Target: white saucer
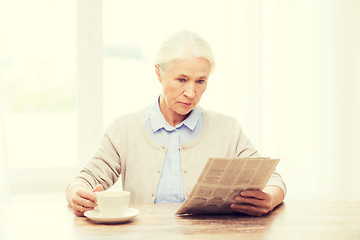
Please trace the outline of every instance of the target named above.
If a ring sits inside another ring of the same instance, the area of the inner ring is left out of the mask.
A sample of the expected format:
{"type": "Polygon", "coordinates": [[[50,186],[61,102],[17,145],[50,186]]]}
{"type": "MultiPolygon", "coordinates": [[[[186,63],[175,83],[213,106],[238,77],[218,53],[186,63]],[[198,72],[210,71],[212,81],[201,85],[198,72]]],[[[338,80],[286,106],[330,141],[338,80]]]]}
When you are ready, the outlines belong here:
{"type": "Polygon", "coordinates": [[[136,217],[139,213],[140,212],[136,209],[132,208],[127,208],[125,211],[124,215],[117,217],[111,217],[103,216],[102,213],[95,209],[96,210],[91,210],[84,213],[84,217],[85,215],[86,217],[94,222],[99,223],[122,223],[127,222],[136,217]]]}

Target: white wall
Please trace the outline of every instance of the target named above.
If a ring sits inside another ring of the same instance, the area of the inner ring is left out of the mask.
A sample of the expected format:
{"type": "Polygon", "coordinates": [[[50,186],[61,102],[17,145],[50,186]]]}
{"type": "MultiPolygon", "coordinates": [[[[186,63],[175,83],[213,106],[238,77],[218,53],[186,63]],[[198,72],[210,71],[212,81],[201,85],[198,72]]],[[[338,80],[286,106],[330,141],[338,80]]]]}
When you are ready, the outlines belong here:
{"type": "Polygon", "coordinates": [[[359,183],[360,160],[357,148],[359,144],[360,88],[359,84],[360,80],[360,46],[360,1],[329,1],[325,0],[313,1],[277,0],[275,1],[263,1],[262,75],[263,91],[263,151],[282,158],[279,168],[288,184],[289,192],[288,197],[292,199],[313,199],[360,199],[359,183]]]}
{"type": "MultiPolygon", "coordinates": [[[[5,141],[5,129],[3,116],[4,114],[3,110],[4,108],[4,103],[3,99],[4,97],[2,77],[0,73],[0,197],[0,208],[7,202],[8,198],[8,189],[7,178],[8,174],[6,170],[7,168],[6,154],[5,141]]],[[[1,71],[1,66],[0,69],[1,71]]]]}

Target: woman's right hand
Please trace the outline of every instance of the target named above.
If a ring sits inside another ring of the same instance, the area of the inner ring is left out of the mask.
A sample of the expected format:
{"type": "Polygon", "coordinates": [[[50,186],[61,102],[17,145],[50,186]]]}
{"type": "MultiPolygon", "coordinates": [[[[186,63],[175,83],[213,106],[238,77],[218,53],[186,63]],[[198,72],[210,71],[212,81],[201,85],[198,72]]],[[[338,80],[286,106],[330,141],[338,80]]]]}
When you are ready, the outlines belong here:
{"type": "Polygon", "coordinates": [[[78,216],[84,216],[84,212],[91,210],[92,210],[97,206],[96,201],[96,196],[95,192],[102,191],[104,190],[102,186],[103,185],[98,184],[92,191],[89,187],[81,186],[74,186],[69,191],[70,195],[68,199],[68,201],[73,210],[73,213],[78,216]]]}

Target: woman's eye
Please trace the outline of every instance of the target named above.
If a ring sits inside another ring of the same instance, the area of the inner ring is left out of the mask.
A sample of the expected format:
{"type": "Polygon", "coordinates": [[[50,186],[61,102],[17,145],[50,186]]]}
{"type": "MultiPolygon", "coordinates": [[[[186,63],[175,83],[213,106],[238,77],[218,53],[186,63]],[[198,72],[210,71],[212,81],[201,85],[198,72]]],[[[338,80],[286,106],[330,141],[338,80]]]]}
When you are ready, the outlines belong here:
{"type": "Polygon", "coordinates": [[[182,78],[177,80],[180,82],[186,82],[186,79],[182,78]]]}
{"type": "Polygon", "coordinates": [[[199,80],[196,82],[201,84],[205,82],[205,80],[199,80]]]}

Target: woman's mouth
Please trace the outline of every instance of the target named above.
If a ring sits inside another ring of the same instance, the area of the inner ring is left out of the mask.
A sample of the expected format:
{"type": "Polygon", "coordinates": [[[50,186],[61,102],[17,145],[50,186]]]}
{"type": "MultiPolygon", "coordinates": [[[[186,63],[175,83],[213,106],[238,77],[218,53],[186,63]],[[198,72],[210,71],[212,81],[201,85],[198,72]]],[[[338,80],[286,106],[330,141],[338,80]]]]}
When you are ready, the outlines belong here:
{"type": "Polygon", "coordinates": [[[192,105],[192,103],[182,102],[180,102],[182,105],[187,106],[187,107],[192,105]]]}

